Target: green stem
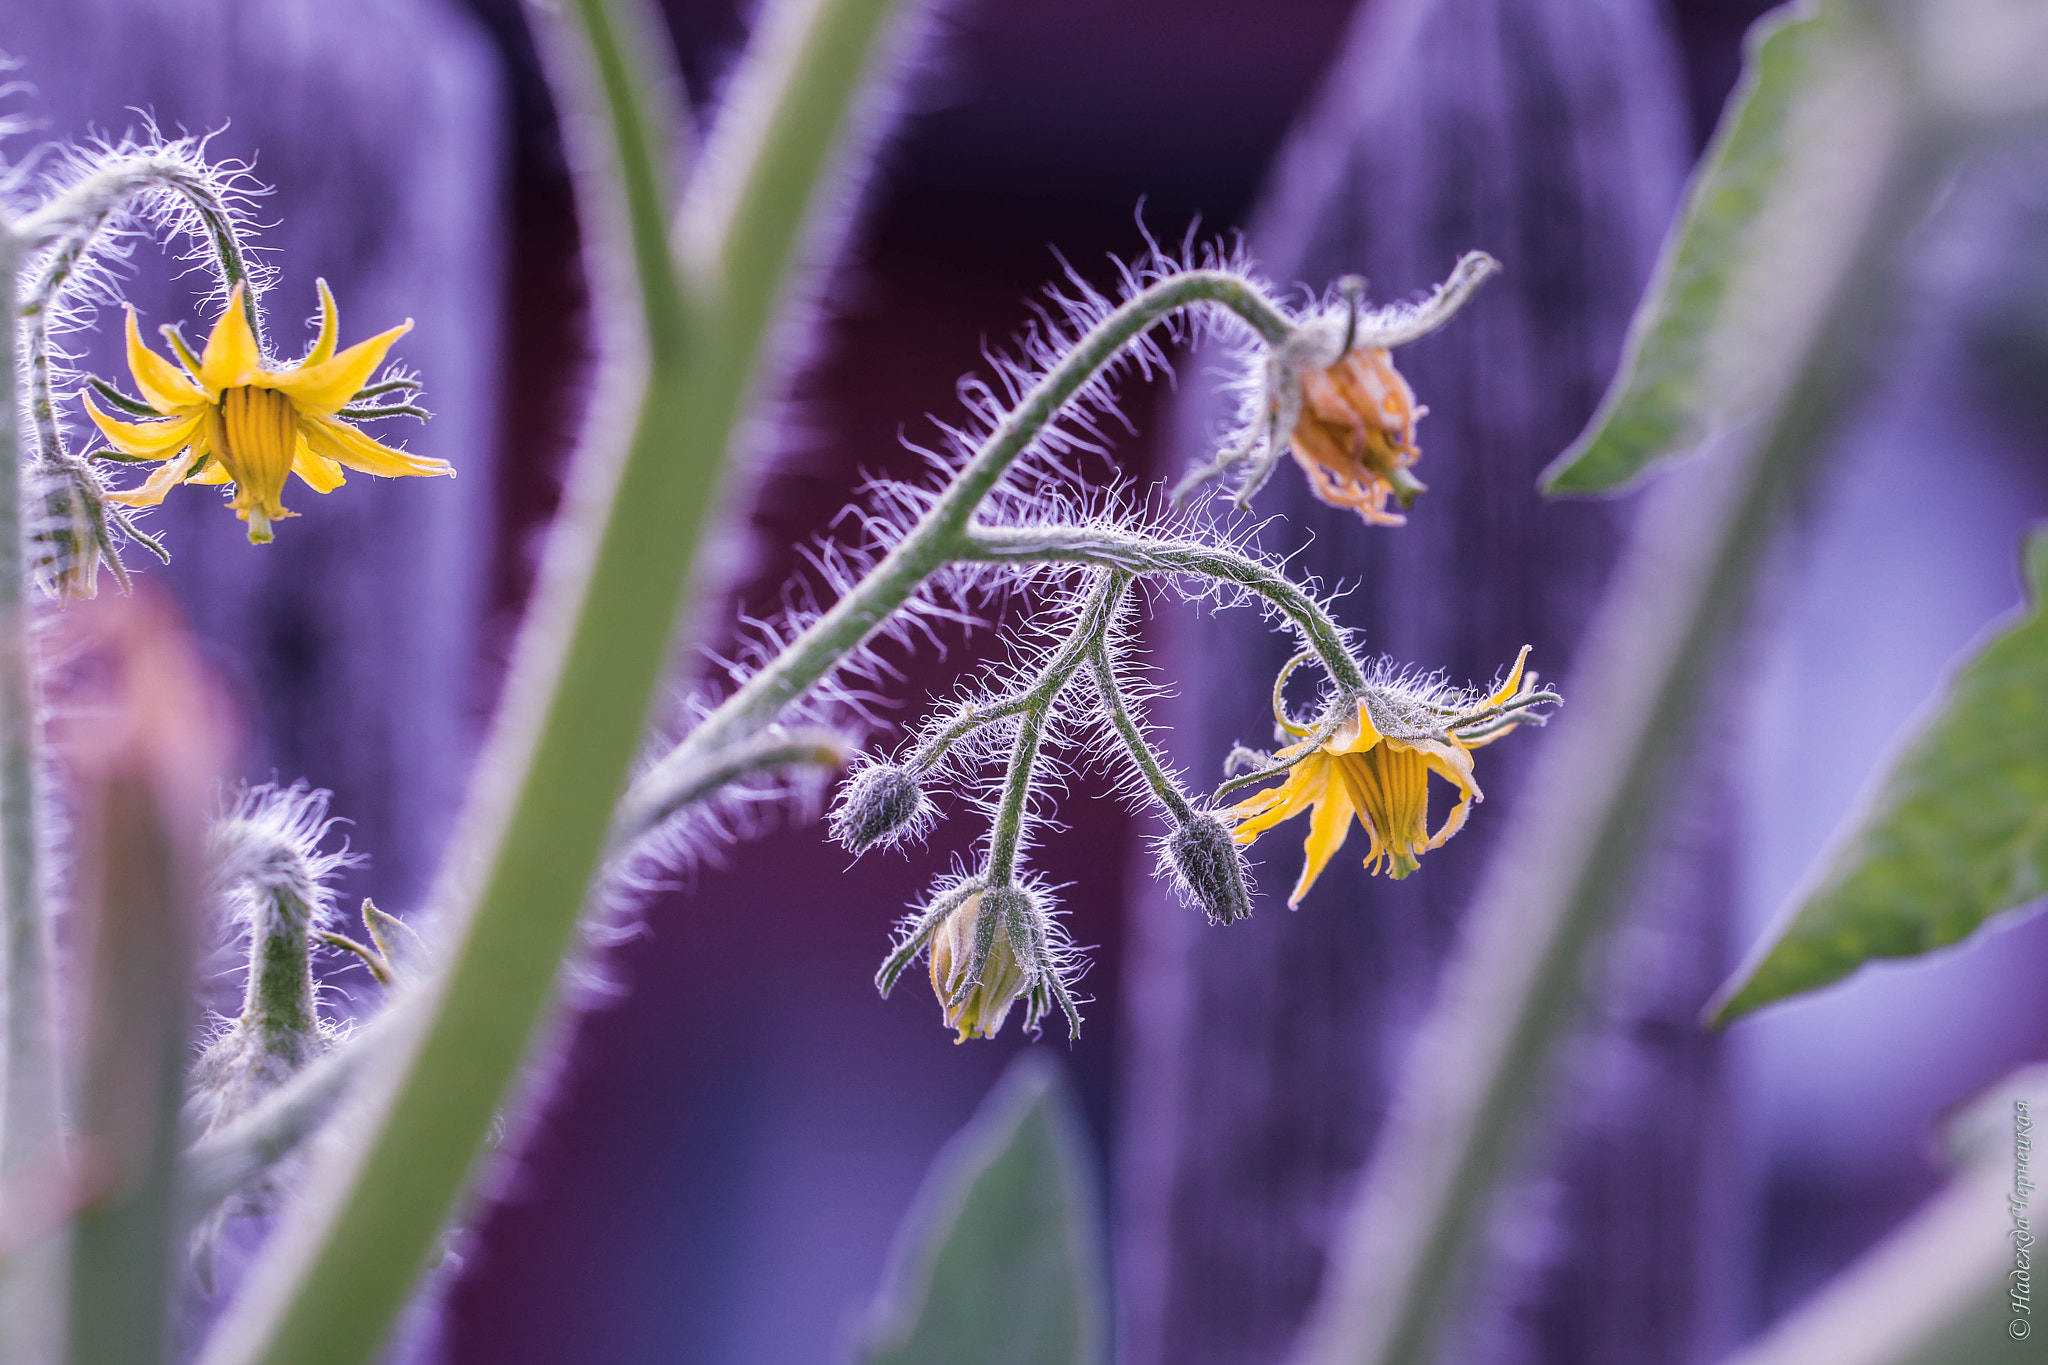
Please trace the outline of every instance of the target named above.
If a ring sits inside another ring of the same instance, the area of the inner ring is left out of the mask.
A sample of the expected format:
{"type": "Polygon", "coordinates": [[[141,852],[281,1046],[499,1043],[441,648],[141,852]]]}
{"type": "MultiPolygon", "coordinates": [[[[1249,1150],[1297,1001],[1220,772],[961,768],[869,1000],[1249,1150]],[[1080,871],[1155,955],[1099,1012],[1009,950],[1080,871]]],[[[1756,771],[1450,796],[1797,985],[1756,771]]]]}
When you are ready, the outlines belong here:
{"type": "Polygon", "coordinates": [[[1346,646],[1342,628],[1305,592],[1268,567],[1244,555],[1199,542],[1163,541],[1080,527],[1015,528],[974,526],[960,558],[1003,563],[1042,562],[1092,564],[1142,575],[1181,574],[1204,577],[1241,588],[1262,598],[1292,621],[1307,647],[1313,650],[1338,688],[1354,692],[1365,684],[1362,672],[1346,646]]]}
{"type": "Polygon", "coordinates": [[[959,559],[996,559],[969,539],[968,529],[981,503],[1079,391],[1136,338],[1173,312],[1204,302],[1229,308],[1270,342],[1283,341],[1291,327],[1284,313],[1243,278],[1228,272],[1200,270],[1175,275],[1149,286],[1100,320],[1005,416],[937,501],[880,564],[759,672],[753,676],[637,784],[623,805],[622,828],[634,828],[646,804],[642,788],[660,784],[667,769],[689,766],[767,724],[872,637],[935,571],[959,559]]]}
{"type": "Polygon", "coordinates": [[[1047,700],[1024,710],[1013,743],[999,800],[991,826],[986,876],[989,887],[1001,887],[1013,883],[1029,810],[1032,771],[1043,739],[1047,700]]]}
{"type": "Polygon", "coordinates": [[[991,828],[986,883],[993,888],[1013,882],[1028,816],[1032,771],[1043,740],[1046,718],[1061,692],[1100,642],[1128,580],[1121,574],[1110,572],[1100,575],[1084,603],[1077,622],[1058,652],[1045,664],[1033,685],[1023,694],[1024,702],[991,828]]]}
{"type": "Polygon", "coordinates": [[[50,928],[45,906],[42,863],[43,819],[36,774],[37,705],[27,591],[23,499],[26,470],[17,420],[14,303],[23,242],[0,225],[0,296],[8,305],[4,341],[0,341],[0,898],[4,898],[6,966],[4,1134],[0,1134],[0,1174],[11,1174],[34,1156],[52,1154],[59,1134],[59,1095],[51,984],[50,928]]]}
{"type": "Polygon", "coordinates": [[[962,739],[995,723],[1021,713],[1033,704],[1034,695],[1026,691],[992,703],[967,705],[946,725],[926,738],[905,763],[910,770],[921,775],[927,773],[941,761],[954,745],[962,739]]]}
{"type": "MultiPolygon", "coordinates": [[[[187,755],[144,732],[82,779],[80,822],[89,837],[82,882],[97,900],[79,906],[80,920],[91,927],[75,1165],[91,1192],[70,1231],[69,1312],[65,1359],[73,1365],[161,1365],[170,1357],[172,1296],[182,1259],[178,1190],[181,1113],[188,1065],[197,916],[193,883],[198,851],[181,836],[203,778],[172,766],[187,755]]],[[[128,719],[134,732],[137,708],[130,702],[128,719]]]]}
{"type": "Polygon", "coordinates": [[[1162,806],[1179,822],[1185,823],[1194,816],[1192,808],[1154,753],[1126,707],[1107,648],[1099,647],[1092,652],[1090,661],[1104,710],[1117,734],[1162,806]]]}
{"type": "MultiPolygon", "coordinates": [[[[843,769],[856,751],[848,740],[835,732],[817,727],[806,727],[786,733],[768,731],[716,754],[700,769],[668,771],[670,785],[651,788],[645,794],[644,822],[633,831],[634,835],[644,833],[687,808],[715,796],[721,789],[748,777],[798,767],[843,769]]],[[[633,839],[622,836],[616,821],[613,835],[615,852],[630,850],[633,839]]]]}
{"type": "Polygon", "coordinates": [[[317,1058],[246,1112],[191,1143],[182,1156],[179,1188],[187,1222],[201,1217],[239,1189],[263,1176],[296,1150],[329,1119],[362,1069],[363,1061],[388,1039],[404,1016],[403,1002],[390,1005],[340,1044],[317,1058]]]}
{"type": "Polygon", "coordinates": [[[1745,445],[1691,471],[1683,508],[1660,506],[1642,524],[1581,651],[1574,705],[1546,750],[1466,917],[1467,928],[1414,1048],[1368,1171],[1334,1248],[1330,1269],[1295,1358],[1296,1365],[1423,1365],[1509,1151],[1537,1108],[1549,1062],[1576,1016],[1591,963],[1636,868],[1722,647],[1738,624],[1779,519],[1822,456],[1853,384],[1862,341],[1881,330],[1877,309],[1892,254],[1931,200],[1943,160],[1923,144],[1896,150],[1885,189],[1835,287],[1815,340],[1745,445]]]}
{"type": "Polygon", "coordinates": [[[555,70],[566,104],[603,103],[584,124],[602,145],[577,146],[584,222],[625,229],[625,241],[596,230],[600,286],[615,286],[632,266],[637,328],[644,345],[644,389],[616,382],[603,391],[627,419],[583,447],[494,737],[478,773],[445,883],[441,970],[420,985],[404,1025],[367,1068],[357,1130],[316,1172],[273,1247],[201,1355],[208,1365],[358,1365],[374,1356],[465,1191],[494,1124],[555,1005],[557,981],[667,659],[687,578],[734,434],[751,399],[803,225],[813,215],[823,171],[840,146],[844,114],[875,66],[891,0],[823,0],[800,42],[765,55],[772,119],[742,180],[777,187],[775,194],[742,194],[725,230],[747,269],[687,296],[667,246],[668,111],[657,107],[643,64],[664,50],[651,14],[620,0],[578,0],[568,7],[582,43],[566,42],[555,70]],[[579,75],[596,100],[576,99],[579,75]]]}

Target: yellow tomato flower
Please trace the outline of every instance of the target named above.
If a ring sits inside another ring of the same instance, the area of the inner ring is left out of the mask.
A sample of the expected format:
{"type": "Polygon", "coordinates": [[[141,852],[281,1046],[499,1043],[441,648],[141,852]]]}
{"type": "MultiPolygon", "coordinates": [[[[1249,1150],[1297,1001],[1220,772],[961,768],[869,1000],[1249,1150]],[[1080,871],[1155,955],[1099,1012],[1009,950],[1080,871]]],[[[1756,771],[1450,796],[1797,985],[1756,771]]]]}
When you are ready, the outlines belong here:
{"type": "Polygon", "coordinates": [[[1277,785],[1221,812],[1237,821],[1234,838],[1247,845],[1272,827],[1304,811],[1312,812],[1303,868],[1287,904],[1296,907],[1348,835],[1354,815],[1371,840],[1364,867],[1402,880],[1416,870],[1420,853],[1441,846],[1464,825],[1471,804],[1484,799],[1474,777],[1472,752],[1531,718],[1519,709],[1551,695],[1526,691],[1524,683],[1525,646],[1503,685],[1478,705],[1446,707],[1432,693],[1408,691],[1397,686],[1372,687],[1332,735],[1318,744],[1275,707],[1282,727],[1302,740],[1278,752],[1277,758],[1297,760],[1277,785]],[[1427,828],[1428,778],[1433,772],[1457,788],[1459,800],[1433,834],[1427,828]],[[1416,714],[1432,715],[1437,723],[1426,728],[1411,725],[1416,714]]]}
{"type": "Polygon", "coordinates": [[[272,522],[293,515],[281,503],[286,474],[293,473],[320,494],[342,485],[345,467],[378,476],[453,475],[448,462],[390,449],[340,417],[411,321],[336,353],[338,322],[334,300],[324,280],[318,282],[321,310],[316,342],[295,367],[277,369],[266,366],[246,312],[241,284],[233,289],[226,308],[196,359],[170,328],[164,331],[180,363],[175,366],[143,345],[132,305],[127,314],[127,361],[141,399],[163,419],[129,422],[110,418],[86,396],[87,412],[114,449],[133,459],[164,462],[138,487],[108,494],[110,502],[130,507],[156,506],[176,483],[235,484],[232,504],[254,544],[272,540],[272,522]]]}
{"type": "Polygon", "coordinates": [[[1378,347],[1353,348],[1328,368],[1301,370],[1302,409],[1291,436],[1290,448],[1316,497],[1328,505],[1350,508],[1369,524],[1402,525],[1406,518],[1385,508],[1390,496],[1405,509],[1427,488],[1408,471],[1421,453],[1415,443],[1415,424],[1428,410],[1418,405],[1409,385],[1392,364],[1389,350],[1378,347]]]}

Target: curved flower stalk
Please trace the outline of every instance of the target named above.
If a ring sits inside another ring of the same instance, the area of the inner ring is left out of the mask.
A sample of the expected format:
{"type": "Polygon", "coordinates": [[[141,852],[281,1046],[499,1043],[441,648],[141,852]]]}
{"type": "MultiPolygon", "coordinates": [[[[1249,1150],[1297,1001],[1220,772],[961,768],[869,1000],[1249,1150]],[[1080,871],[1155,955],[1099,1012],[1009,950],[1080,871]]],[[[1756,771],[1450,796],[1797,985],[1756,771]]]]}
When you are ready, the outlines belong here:
{"type": "Polygon", "coordinates": [[[241,287],[244,317],[254,336],[263,336],[259,295],[270,273],[253,263],[244,239],[249,230],[248,202],[258,192],[242,164],[209,158],[204,137],[163,140],[151,128],[143,136],[71,150],[45,179],[46,202],[22,214],[12,227],[30,258],[27,287],[17,302],[28,385],[27,405],[37,442],[27,469],[38,503],[36,568],[45,587],[59,599],[94,596],[99,567],[105,565],[125,592],[129,579],[117,553],[114,532],[167,561],[165,547],[139,529],[129,511],[110,503],[94,463],[67,448],[58,389],[80,378],[66,367],[55,334],[91,321],[95,304],[119,297],[109,264],[125,257],[135,236],[153,233],[186,245],[187,257],[212,268],[222,305],[241,287]]]}
{"type": "Polygon", "coordinates": [[[85,395],[83,406],[115,452],[133,462],[162,461],[141,486],[108,495],[108,500],[132,508],[155,507],[177,483],[234,484],[233,507],[255,545],[272,540],[272,522],[294,515],[280,501],[287,473],[323,495],[343,485],[344,467],[384,477],[453,475],[449,463],[387,447],[357,430],[354,421],[404,414],[424,419],[426,412],[414,405],[366,405],[366,399],[414,387],[418,381],[403,377],[369,383],[393,343],[412,328],[411,320],[337,353],[338,313],[325,279],[317,281],[320,307],[316,340],[296,366],[278,367],[265,360],[244,306],[246,285],[236,285],[202,352],[195,356],[173,326],[162,330],[180,364],[172,365],[143,344],[132,306],[127,311],[127,359],[141,402],[130,400],[109,385],[93,381],[102,398],[146,421],[126,422],[110,417],[85,395]]]}

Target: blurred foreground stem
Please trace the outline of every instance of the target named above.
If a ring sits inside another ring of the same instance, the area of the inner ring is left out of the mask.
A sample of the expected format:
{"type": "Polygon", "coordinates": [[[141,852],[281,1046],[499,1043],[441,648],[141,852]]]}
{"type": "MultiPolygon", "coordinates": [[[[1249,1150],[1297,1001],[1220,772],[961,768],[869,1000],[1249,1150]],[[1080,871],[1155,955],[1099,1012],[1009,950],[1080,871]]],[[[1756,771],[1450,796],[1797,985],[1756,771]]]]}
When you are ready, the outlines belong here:
{"type": "Polygon", "coordinates": [[[668,247],[675,88],[644,68],[666,49],[654,14],[624,0],[577,0],[554,74],[561,103],[591,136],[579,151],[580,218],[591,226],[597,292],[631,277],[641,373],[599,390],[619,418],[585,439],[491,745],[481,766],[443,888],[443,969],[420,986],[390,1044],[365,1061],[365,1098],[353,1132],[324,1166],[202,1356],[209,1365],[351,1365],[374,1358],[469,1186],[499,1108],[515,1098],[519,1074],[554,1007],[556,984],[666,660],[689,572],[735,432],[757,385],[774,317],[822,179],[843,138],[846,112],[870,74],[895,0],[830,0],[770,7],[759,28],[779,41],[755,45],[736,84],[752,93],[728,211],[712,215],[720,239],[704,258],[718,275],[688,279],[668,247]]]}
{"type": "Polygon", "coordinates": [[[1851,254],[1837,267],[1821,318],[1795,370],[1781,377],[1773,404],[1745,432],[1677,477],[1686,481],[1647,509],[1583,647],[1572,698],[1479,889],[1432,1010],[1420,1031],[1357,1197],[1340,1231],[1321,1293],[1294,1358],[1296,1365],[1424,1365],[1504,1166],[1539,1110],[1549,1063],[1575,1019],[1606,928],[1628,890],[1721,652],[1743,614],[1780,517],[1827,450],[1869,338],[1878,334],[1893,256],[1933,201],[1948,150],[1922,131],[1893,128],[1882,178],[1851,254]]]}
{"type": "Polygon", "coordinates": [[[17,281],[26,244],[5,224],[0,224],[0,299],[6,303],[4,338],[0,345],[0,425],[0,902],[5,928],[4,1113],[0,1113],[0,1174],[10,1174],[38,1155],[53,1155],[58,1133],[58,1089],[52,1009],[49,932],[42,893],[41,836],[36,784],[35,736],[36,712],[23,518],[25,473],[17,411],[17,281]]]}

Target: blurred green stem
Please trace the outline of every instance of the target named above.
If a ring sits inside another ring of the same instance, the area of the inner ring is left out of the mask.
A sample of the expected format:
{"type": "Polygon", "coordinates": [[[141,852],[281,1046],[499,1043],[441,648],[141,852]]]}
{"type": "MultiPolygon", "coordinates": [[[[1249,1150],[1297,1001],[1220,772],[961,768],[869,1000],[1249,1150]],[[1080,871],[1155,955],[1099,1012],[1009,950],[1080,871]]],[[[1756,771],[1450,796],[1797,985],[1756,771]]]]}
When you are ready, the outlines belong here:
{"type": "MultiPolygon", "coordinates": [[[[672,111],[656,102],[665,86],[641,66],[666,48],[652,14],[622,0],[579,0],[568,7],[576,33],[555,68],[564,104],[586,117],[593,145],[578,147],[582,215],[605,253],[593,251],[600,292],[631,272],[638,290],[630,302],[642,344],[640,375],[601,391],[620,419],[584,444],[490,750],[482,762],[444,888],[443,965],[409,1007],[405,1028],[366,1065],[366,1094],[357,1130],[325,1165],[201,1357],[210,1365],[356,1365],[374,1357],[469,1185],[489,1134],[547,1020],[614,807],[664,669],[692,561],[734,436],[762,369],[770,322],[786,292],[801,231],[816,210],[817,187],[842,138],[845,113],[872,70],[894,0],[826,0],[804,10],[809,28],[772,50],[752,49],[741,84],[759,92],[761,127],[722,231],[723,280],[684,280],[668,248],[672,111]]],[[[773,11],[762,26],[787,34],[773,11]]]]}
{"type": "MultiPolygon", "coordinates": [[[[198,920],[191,888],[191,850],[178,848],[173,821],[191,812],[166,809],[168,783],[151,767],[133,763],[115,766],[86,788],[94,807],[85,814],[94,842],[92,880],[98,903],[86,911],[94,923],[78,1138],[73,1145],[73,1176],[90,1195],[71,1230],[67,1359],[74,1365],[161,1365],[170,1358],[170,1299],[184,1259],[178,1190],[181,1113],[189,1053],[194,927],[198,920]]],[[[147,752],[133,751],[117,757],[149,759],[147,752]]]]}
{"type": "Polygon", "coordinates": [[[4,901],[6,970],[4,1116],[0,1116],[0,1174],[11,1173],[38,1154],[50,1154],[58,1137],[58,1086],[50,980],[50,937],[43,895],[40,816],[35,756],[36,710],[23,510],[25,463],[18,419],[16,290],[25,244],[8,225],[0,224],[0,296],[7,304],[4,342],[0,342],[0,471],[0,896],[4,901]]]}
{"type": "Polygon", "coordinates": [[[1360,1190],[1335,1245],[1321,1295],[1294,1359],[1297,1365],[1423,1365],[1505,1161],[1539,1109],[1549,1062],[1575,1018],[1605,930],[1631,881],[1724,643],[1740,620],[1779,520],[1829,445],[1869,338],[1882,333],[1881,309],[1897,247],[1931,204],[1947,159],[1926,137],[1899,131],[1891,148],[1884,181],[1802,360],[1749,431],[1684,474],[1683,507],[1668,497],[1648,510],[1583,646],[1572,698],[1482,883],[1434,1006],[1419,1035],[1360,1190]]]}

